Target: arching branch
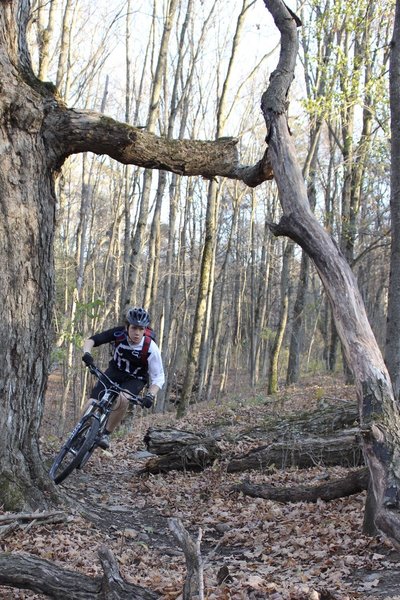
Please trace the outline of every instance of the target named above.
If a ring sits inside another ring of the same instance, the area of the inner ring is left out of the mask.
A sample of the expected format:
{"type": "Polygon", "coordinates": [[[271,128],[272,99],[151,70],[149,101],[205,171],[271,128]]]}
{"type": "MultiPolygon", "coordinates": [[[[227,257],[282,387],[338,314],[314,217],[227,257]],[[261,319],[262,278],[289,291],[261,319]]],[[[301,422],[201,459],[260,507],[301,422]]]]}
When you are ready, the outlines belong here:
{"type": "Polygon", "coordinates": [[[67,156],[75,153],[91,151],[97,154],[106,154],[124,164],[132,164],[149,169],[160,169],[187,176],[202,176],[209,179],[219,176],[240,180],[253,187],[272,177],[272,171],[267,154],[254,166],[244,166],[239,164],[237,145],[238,140],[234,138],[220,138],[215,141],[189,140],[175,140],[157,136],[142,128],[123,123],[96,112],[71,109],[54,105],[49,108],[45,121],[44,134],[47,146],[56,168],[60,167],[67,156]]]}

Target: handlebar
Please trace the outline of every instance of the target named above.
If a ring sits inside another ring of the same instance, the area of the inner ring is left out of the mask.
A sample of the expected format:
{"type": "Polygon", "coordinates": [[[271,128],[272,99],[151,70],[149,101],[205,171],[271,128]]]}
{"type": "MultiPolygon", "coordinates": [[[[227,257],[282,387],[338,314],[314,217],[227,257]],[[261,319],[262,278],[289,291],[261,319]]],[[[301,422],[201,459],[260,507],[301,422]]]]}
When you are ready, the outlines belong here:
{"type": "Polygon", "coordinates": [[[122,387],[117,383],[113,381],[102,371],[95,364],[87,365],[87,366],[91,374],[93,374],[103,384],[106,389],[113,389],[128,396],[129,401],[137,405],[143,406],[141,398],[128,390],[122,387]]]}

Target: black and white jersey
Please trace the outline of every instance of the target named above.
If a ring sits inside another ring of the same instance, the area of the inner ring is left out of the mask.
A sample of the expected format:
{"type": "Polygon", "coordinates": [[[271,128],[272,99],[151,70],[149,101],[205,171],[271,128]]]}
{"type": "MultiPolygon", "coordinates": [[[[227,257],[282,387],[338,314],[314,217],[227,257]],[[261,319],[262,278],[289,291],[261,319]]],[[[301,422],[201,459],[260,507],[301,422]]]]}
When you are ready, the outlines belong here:
{"type": "Polygon", "coordinates": [[[91,336],[95,347],[108,343],[113,344],[113,356],[109,365],[137,379],[147,381],[148,376],[151,384],[155,384],[161,389],[164,383],[165,379],[160,350],[155,342],[151,339],[148,348],[147,357],[143,356],[143,347],[145,343],[145,335],[142,339],[140,343],[136,345],[131,342],[127,335],[126,328],[119,326],[91,336]]]}

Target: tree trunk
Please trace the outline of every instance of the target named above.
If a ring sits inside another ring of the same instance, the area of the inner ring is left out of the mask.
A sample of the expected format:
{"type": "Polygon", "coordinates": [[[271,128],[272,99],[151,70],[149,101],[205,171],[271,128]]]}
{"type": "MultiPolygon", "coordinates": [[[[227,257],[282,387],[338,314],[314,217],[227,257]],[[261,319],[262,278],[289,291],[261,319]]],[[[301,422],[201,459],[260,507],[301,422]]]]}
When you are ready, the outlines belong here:
{"type": "Polygon", "coordinates": [[[333,240],[317,221],[311,211],[307,199],[306,190],[284,114],[286,109],[286,96],[293,77],[297,50],[296,20],[290,17],[284,4],[279,0],[264,0],[281,32],[281,53],[277,70],[271,76],[271,85],[262,97],[262,108],[268,129],[269,153],[283,208],[283,216],[279,224],[274,227],[275,233],[287,235],[299,244],[313,260],[331,303],[337,330],[341,340],[347,360],[355,379],[363,440],[364,455],[370,470],[374,495],[377,501],[376,525],[395,541],[400,539],[400,520],[398,514],[400,491],[399,465],[400,424],[399,413],[386,367],[368,321],[360,294],[351,269],[333,240]]]}
{"type": "Polygon", "coordinates": [[[278,390],[278,365],[281,348],[286,328],[289,306],[289,274],[293,252],[293,244],[289,241],[285,247],[283,255],[280,289],[280,312],[278,325],[271,353],[268,381],[268,394],[275,394],[278,390]]]}
{"type": "Polygon", "coordinates": [[[391,240],[390,273],[388,296],[387,321],[385,356],[386,361],[393,385],[396,399],[400,400],[400,271],[400,1],[396,0],[395,21],[390,56],[390,68],[389,72],[390,78],[391,140],[391,189],[390,198],[391,220],[391,240]]]}
{"type": "MultiPolygon", "coordinates": [[[[17,48],[14,41],[18,39],[16,23],[28,18],[27,6],[23,5],[21,14],[17,17],[18,3],[2,3],[0,10],[0,27],[3,31],[0,40],[1,85],[0,112],[2,116],[0,130],[0,147],[7,150],[0,153],[0,201],[1,205],[0,236],[2,243],[2,267],[0,275],[0,370],[2,374],[0,385],[1,408],[0,415],[0,503],[6,511],[40,506],[44,500],[43,492],[38,490],[38,482],[44,487],[48,487],[39,451],[37,434],[42,418],[45,384],[49,361],[49,336],[52,313],[52,290],[54,281],[53,240],[55,208],[54,181],[47,162],[47,151],[41,133],[45,105],[49,98],[44,85],[38,83],[35,88],[22,78],[18,68],[18,51],[23,62],[29,62],[26,48],[17,48]]],[[[29,68],[24,76],[34,77],[29,68]]]]}
{"type": "Polygon", "coordinates": [[[305,308],[306,294],[308,286],[309,270],[309,259],[306,253],[302,251],[299,280],[297,289],[296,298],[293,310],[292,325],[291,331],[287,374],[286,377],[286,384],[290,385],[298,382],[300,374],[300,359],[304,336],[303,325],[303,321],[304,317],[303,313],[305,308]]]}
{"type": "Polygon", "coordinates": [[[263,471],[277,468],[282,469],[293,467],[304,469],[320,464],[327,466],[334,466],[338,465],[348,467],[360,466],[364,464],[359,436],[359,428],[336,433],[335,435],[293,439],[282,442],[273,443],[253,450],[241,457],[235,457],[228,463],[227,472],[234,472],[245,471],[254,469],[263,471]]]}
{"type": "Polygon", "coordinates": [[[161,429],[149,428],[144,438],[148,451],[159,456],[147,460],[142,472],[158,473],[173,470],[202,470],[206,467],[212,465],[216,459],[220,456],[220,450],[214,438],[204,435],[172,428],[166,429],[161,429]]]}
{"type": "Polygon", "coordinates": [[[195,380],[196,370],[199,358],[204,319],[205,319],[207,305],[206,305],[209,286],[209,282],[212,270],[212,264],[215,240],[216,222],[216,216],[215,203],[217,200],[217,184],[212,180],[209,185],[207,200],[206,231],[200,273],[200,277],[197,301],[189,351],[186,367],[186,372],[183,387],[183,392],[178,405],[177,416],[181,417],[186,413],[190,400],[195,380]]]}
{"type": "MultiPolygon", "coordinates": [[[[138,290],[140,253],[146,228],[149,209],[149,205],[152,181],[152,170],[146,170],[144,176],[143,189],[140,200],[140,209],[136,228],[132,235],[131,246],[131,250],[130,269],[128,278],[127,293],[125,301],[125,310],[131,305],[136,303],[143,304],[143,298],[139,295],[138,290]]],[[[159,113],[159,108],[162,89],[162,83],[165,76],[167,52],[174,18],[178,2],[175,0],[171,0],[168,7],[168,11],[165,17],[163,32],[159,51],[157,64],[152,83],[152,93],[150,101],[148,117],[146,127],[149,132],[154,132],[156,128],[156,124],[159,113]]]]}

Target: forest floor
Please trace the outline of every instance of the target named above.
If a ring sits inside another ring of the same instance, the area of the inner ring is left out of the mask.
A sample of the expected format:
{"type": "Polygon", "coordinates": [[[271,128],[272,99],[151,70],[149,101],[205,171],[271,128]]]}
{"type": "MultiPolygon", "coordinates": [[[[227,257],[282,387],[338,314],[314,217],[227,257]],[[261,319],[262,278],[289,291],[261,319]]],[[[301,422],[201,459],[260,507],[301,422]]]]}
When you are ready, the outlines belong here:
{"type": "MultiPolygon", "coordinates": [[[[46,524],[23,528],[0,540],[3,551],[29,553],[53,561],[66,568],[93,576],[103,574],[97,552],[101,545],[107,546],[115,555],[122,575],[126,580],[158,592],[163,600],[177,600],[181,595],[186,570],[183,552],[177,545],[168,526],[168,517],[179,518],[195,540],[201,531],[201,551],[204,562],[205,598],[209,600],[307,600],[400,599],[400,556],[387,541],[361,535],[365,493],[329,502],[281,504],[277,502],[245,496],[231,489],[243,480],[289,486],[312,483],[345,475],[346,469],[316,467],[308,470],[291,469],[267,475],[255,471],[248,473],[226,473],[226,462],[230,458],[262,444],[253,433],[261,432],[271,414],[289,414],[317,408],[320,402],[355,401],[353,388],[325,377],[320,378],[283,390],[277,396],[268,397],[259,389],[251,401],[237,393],[234,401],[193,406],[186,417],[177,422],[173,414],[153,415],[140,411],[127,435],[113,436],[111,452],[97,451],[83,471],[72,474],[60,487],[76,500],[76,509],[65,509],[69,519],[59,524],[46,524]],[[149,426],[172,427],[217,435],[224,458],[202,472],[172,472],[156,475],[138,474],[147,459],[143,438],[149,426]],[[80,516],[82,507],[89,508],[93,518],[89,520],[80,516]]],[[[47,400],[48,410],[43,429],[43,451],[47,461],[58,449],[60,441],[50,433],[52,385],[47,400]]],[[[40,599],[45,597],[29,591],[0,587],[0,599],[40,599]]]]}

